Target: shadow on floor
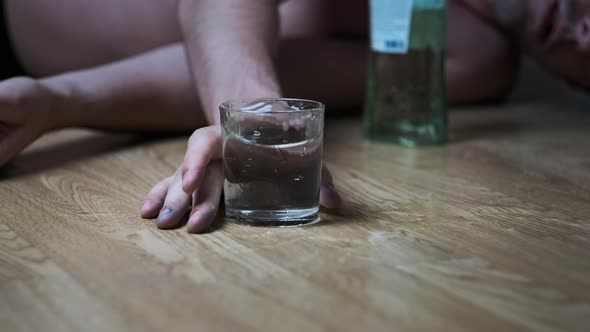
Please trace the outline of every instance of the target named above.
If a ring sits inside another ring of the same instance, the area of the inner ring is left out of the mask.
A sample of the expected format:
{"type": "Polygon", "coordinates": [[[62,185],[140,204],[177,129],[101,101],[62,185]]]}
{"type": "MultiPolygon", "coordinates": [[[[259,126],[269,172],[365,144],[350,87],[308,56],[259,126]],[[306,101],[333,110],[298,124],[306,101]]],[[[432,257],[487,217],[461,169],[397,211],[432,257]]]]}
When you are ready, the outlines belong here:
{"type": "Polygon", "coordinates": [[[90,136],[70,140],[37,148],[29,152],[25,151],[0,169],[0,181],[10,178],[21,177],[60,167],[70,163],[104,154],[135,147],[139,145],[148,143],[165,137],[169,138],[174,136],[147,136],[125,135],[116,135],[104,133],[97,133],[90,136]]]}
{"type": "Polygon", "coordinates": [[[493,139],[507,136],[511,136],[518,132],[522,131],[524,126],[521,122],[506,120],[501,120],[490,122],[484,118],[478,124],[474,121],[468,125],[456,126],[449,131],[449,143],[458,143],[481,139],[493,139]]]}

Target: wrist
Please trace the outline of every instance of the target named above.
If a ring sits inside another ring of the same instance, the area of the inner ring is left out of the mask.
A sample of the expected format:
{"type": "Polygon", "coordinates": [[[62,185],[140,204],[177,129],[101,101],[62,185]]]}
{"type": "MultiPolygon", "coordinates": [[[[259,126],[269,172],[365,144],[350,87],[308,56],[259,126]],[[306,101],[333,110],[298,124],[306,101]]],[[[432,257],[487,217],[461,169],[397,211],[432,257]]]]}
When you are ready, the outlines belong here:
{"type": "Polygon", "coordinates": [[[274,81],[265,84],[261,84],[261,82],[257,82],[252,84],[241,84],[241,87],[234,87],[229,94],[227,90],[219,94],[210,94],[205,91],[203,95],[208,96],[215,95],[215,97],[209,99],[203,98],[204,107],[209,111],[206,115],[210,125],[216,125],[220,124],[220,106],[224,101],[247,99],[272,98],[278,98],[283,96],[278,84],[274,81]]]}
{"type": "Polygon", "coordinates": [[[47,107],[48,113],[47,130],[53,130],[76,126],[73,111],[73,105],[75,98],[76,90],[74,86],[68,82],[55,77],[55,78],[42,79],[40,82],[49,93],[51,97],[47,107]]]}

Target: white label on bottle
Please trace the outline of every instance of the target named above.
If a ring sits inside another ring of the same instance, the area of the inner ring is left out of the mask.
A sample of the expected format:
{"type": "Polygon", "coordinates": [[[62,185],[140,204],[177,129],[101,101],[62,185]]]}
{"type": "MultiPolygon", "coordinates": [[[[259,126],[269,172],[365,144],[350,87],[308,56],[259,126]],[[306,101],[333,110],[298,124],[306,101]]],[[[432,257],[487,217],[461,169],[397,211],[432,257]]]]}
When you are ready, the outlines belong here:
{"type": "Polygon", "coordinates": [[[371,29],[371,48],[375,51],[389,53],[407,53],[409,45],[413,0],[370,0],[371,29]]]}

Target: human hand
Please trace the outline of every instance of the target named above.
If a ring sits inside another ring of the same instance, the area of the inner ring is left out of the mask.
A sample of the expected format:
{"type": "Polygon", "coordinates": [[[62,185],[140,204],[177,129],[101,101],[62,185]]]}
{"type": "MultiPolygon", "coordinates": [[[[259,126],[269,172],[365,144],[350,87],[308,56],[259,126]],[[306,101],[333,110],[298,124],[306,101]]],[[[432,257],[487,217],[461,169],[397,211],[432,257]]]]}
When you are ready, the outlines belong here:
{"type": "Polygon", "coordinates": [[[53,99],[51,90],[38,81],[29,78],[19,77],[0,82],[0,166],[2,166],[30,144],[41,135],[52,127],[52,122],[51,113],[53,106],[53,99]]]}
{"type": "MultiPolygon", "coordinates": [[[[186,229],[191,233],[200,233],[206,231],[216,215],[218,210],[223,183],[223,174],[220,161],[222,146],[221,127],[217,125],[202,128],[195,131],[189,140],[187,151],[184,160],[173,176],[164,179],[154,186],[142,202],[140,210],[142,218],[157,218],[157,227],[164,229],[177,227],[190,208],[190,213],[186,229]]],[[[322,168],[322,183],[320,193],[320,204],[330,209],[337,208],[340,203],[340,197],[334,189],[332,177],[326,167],[322,168]]]]}

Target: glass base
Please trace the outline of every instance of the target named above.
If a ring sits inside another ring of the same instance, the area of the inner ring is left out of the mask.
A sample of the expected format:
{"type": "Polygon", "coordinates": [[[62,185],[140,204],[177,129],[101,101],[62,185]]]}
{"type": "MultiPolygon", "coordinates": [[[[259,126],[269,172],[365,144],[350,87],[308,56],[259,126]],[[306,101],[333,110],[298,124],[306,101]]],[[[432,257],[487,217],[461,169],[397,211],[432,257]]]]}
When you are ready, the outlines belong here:
{"type": "Polygon", "coordinates": [[[403,122],[401,123],[395,123],[387,127],[378,127],[376,126],[365,128],[365,136],[371,140],[397,144],[406,147],[414,147],[440,145],[446,144],[448,140],[448,135],[445,128],[438,124],[423,123],[419,125],[411,125],[403,122]]]}
{"type": "Polygon", "coordinates": [[[232,222],[244,225],[263,227],[293,227],[313,224],[319,221],[318,213],[320,208],[298,209],[262,210],[254,210],[234,209],[226,207],[226,217],[232,222]]]}

